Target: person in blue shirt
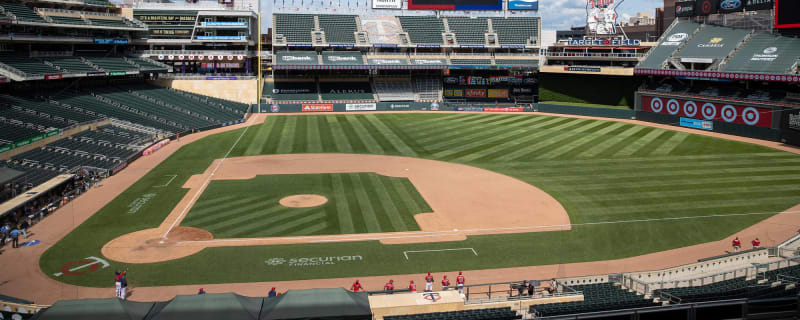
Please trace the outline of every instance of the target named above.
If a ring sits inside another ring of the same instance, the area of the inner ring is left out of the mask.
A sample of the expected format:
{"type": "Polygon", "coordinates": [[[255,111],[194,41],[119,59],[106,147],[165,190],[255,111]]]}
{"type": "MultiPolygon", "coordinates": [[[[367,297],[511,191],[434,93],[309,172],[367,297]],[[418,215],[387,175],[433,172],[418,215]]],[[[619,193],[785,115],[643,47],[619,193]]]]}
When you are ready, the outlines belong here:
{"type": "Polygon", "coordinates": [[[268,297],[273,297],[277,296],[276,289],[275,287],[272,287],[268,294],[268,297]]]}
{"type": "Polygon", "coordinates": [[[12,238],[12,248],[19,248],[19,240],[18,242],[20,232],[15,226],[14,229],[9,233],[12,238]]]}

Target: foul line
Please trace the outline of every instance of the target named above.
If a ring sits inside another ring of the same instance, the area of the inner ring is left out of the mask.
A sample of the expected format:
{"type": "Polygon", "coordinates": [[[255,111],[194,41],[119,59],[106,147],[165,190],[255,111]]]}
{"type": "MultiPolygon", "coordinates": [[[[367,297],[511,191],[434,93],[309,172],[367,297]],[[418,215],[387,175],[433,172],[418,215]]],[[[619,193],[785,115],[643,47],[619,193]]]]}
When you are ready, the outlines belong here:
{"type": "MultiPolygon", "coordinates": [[[[183,209],[179,215],[172,224],[162,237],[162,239],[167,239],[168,234],[182,218],[183,216],[194,202],[203,190],[218,169],[226,159],[238,143],[243,136],[251,126],[251,124],[248,124],[240,135],[224,156],[221,160],[206,179],[187,204],[183,209]]],[[[251,123],[257,117],[253,117],[250,121],[251,123]]]]}
{"type": "Polygon", "coordinates": [[[406,260],[410,260],[409,259],[407,254],[417,252],[417,253],[422,252],[430,252],[449,251],[466,250],[470,250],[475,254],[473,255],[478,256],[477,252],[472,248],[454,248],[450,249],[440,249],[424,250],[404,251],[403,253],[405,257],[406,260]]]}
{"type": "Polygon", "coordinates": [[[786,211],[781,212],[742,213],[738,214],[720,214],[697,216],[690,216],[624,220],[592,222],[569,224],[545,225],[512,227],[473,229],[463,229],[443,231],[431,231],[403,232],[393,233],[389,235],[381,236],[366,234],[362,237],[357,234],[305,236],[285,237],[243,238],[181,241],[176,242],[180,244],[204,243],[246,242],[259,241],[311,240],[311,243],[358,241],[366,241],[390,239],[417,238],[434,237],[475,232],[500,231],[526,230],[598,225],[631,223],[668,221],[711,218],[762,215],[791,214],[800,213],[800,211],[786,211]],[[326,237],[329,239],[317,239],[322,237],[326,237]]]}
{"type": "Polygon", "coordinates": [[[172,178],[164,184],[163,185],[153,186],[154,187],[160,188],[161,187],[165,187],[169,185],[177,176],[178,175],[163,175],[165,176],[169,176],[172,178]]]}

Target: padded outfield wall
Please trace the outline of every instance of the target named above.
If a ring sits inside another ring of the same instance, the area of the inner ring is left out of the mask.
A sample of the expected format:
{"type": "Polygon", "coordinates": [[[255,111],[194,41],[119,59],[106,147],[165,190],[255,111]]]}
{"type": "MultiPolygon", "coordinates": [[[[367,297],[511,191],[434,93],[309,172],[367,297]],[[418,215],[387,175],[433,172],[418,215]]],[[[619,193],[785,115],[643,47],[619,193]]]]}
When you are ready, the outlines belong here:
{"type": "Polygon", "coordinates": [[[680,95],[673,95],[665,93],[636,92],[636,117],[640,120],[735,135],[773,141],[779,141],[781,136],[781,111],[785,106],[763,104],[747,101],[737,101],[680,95]]]}

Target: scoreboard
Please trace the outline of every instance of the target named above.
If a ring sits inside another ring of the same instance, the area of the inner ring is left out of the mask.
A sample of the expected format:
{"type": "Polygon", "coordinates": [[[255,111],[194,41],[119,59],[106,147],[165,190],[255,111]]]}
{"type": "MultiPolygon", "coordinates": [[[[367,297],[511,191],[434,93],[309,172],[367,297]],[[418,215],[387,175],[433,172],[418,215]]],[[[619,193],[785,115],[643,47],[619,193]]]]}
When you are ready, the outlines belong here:
{"type": "Polygon", "coordinates": [[[413,10],[502,10],[502,0],[408,0],[408,9],[413,10]]]}

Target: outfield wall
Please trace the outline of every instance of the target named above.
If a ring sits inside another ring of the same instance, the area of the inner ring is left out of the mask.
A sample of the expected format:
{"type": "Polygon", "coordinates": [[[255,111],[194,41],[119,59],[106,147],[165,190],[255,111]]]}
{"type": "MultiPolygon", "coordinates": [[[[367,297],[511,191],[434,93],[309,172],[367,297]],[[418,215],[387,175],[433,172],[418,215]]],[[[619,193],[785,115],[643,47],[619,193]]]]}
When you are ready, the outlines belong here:
{"type": "Polygon", "coordinates": [[[636,118],[645,121],[679,126],[708,131],[773,141],[780,141],[781,135],[781,111],[783,106],[763,104],[747,101],[739,101],[662,93],[648,92],[636,92],[636,118]]]}
{"type": "Polygon", "coordinates": [[[258,80],[201,80],[157,79],[148,82],[158,86],[170,88],[232,101],[248,104],[253,104],[258,102],[258,80]]]}

